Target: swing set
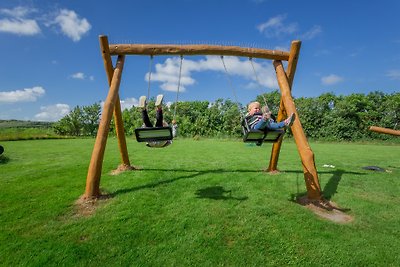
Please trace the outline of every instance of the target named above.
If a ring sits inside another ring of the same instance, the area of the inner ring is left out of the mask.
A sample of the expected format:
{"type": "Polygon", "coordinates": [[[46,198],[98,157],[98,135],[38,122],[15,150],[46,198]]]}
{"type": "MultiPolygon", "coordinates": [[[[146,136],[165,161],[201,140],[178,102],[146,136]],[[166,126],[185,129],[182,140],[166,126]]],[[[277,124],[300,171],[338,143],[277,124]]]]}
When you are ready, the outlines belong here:
{"type": "MultiPolygon", "coordinates": [[[[181,61],[177,97],[178,97],[183,55],[220,55],[227,75],[227,69],[223,60],[223,56],[233,56],[273,60],[278,83],[281,93],[281,98],[277,121],[285,119],[287,115],[294,113],[297,117],[291,128],[301,159],[307,192],[307,197],[311,200],[318,200],[322,199],[321,189],[315,164],[314,155],[309,145],[303,129],[291,94],[291,90],[300,51],[301,41],[292,41],[290,51],[271,50],[233,46],[199,45],[171,45],[149,44],[109,44],[107,36],[101,35],[99,39],[101,52],[109,86],[109,91],[105,101],[103,110],[88,170],[84,199],[96,198],[101,196],[100,187],[100,181],[105,149],[111,121],[113,115],[120,154],[122,163],[117,169],[124,170],[135,170],[129,161],[119,96],[119,89],[126,55],[177,55],[181,56],[181,61]],[[288,61],[286,72],[283,66],[282,61],[288,61]],[[113,68],[112,56],[118,56],[113,68]]],[[[247,124],[242,123],[244,137],[243,142],[273,142],[268,172],[278,172],[277,165],[284,131],[271,131],[267,132],[250,130],[247,124]]],[[[151,140],[169,140],[171,133],[163,127],[139,128],[135,133],[138,141],[143,142],[151,140]]],[[[175,116],[177,104],[175,107],[174,117],[175,116]]]]}

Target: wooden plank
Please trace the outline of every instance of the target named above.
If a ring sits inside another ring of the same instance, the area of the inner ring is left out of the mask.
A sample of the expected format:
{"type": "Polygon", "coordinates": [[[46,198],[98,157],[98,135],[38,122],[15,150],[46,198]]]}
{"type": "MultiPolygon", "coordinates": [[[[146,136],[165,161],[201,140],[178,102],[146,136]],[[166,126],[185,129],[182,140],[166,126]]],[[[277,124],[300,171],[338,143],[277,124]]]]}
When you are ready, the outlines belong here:
{"type": "Polygon", "coordinates": [[[310,147],[302,126],[295,106],[294,101],[291,95],[290,89],[289,82],[283,67],[282,62],[278,61],[274,61],[274,65],[276,72],[278,83],[282,94],[282,98],[284,105],[285,109],[288,114],[294,113],[296,115],[296,119],[291,127],[292,131],[297,147],[298,151],[300,155],[303,167],[304,177],[306,185],[308,198],[312,200],[321,200],[322,196],[318,175],[315,164],[314,156],[313,152],[310,147]]]}
{"type": "Polygon", "coordinates": [[[371,131],[373,131],[379,133],[387,134],[391,135],[400,136],[400,132],[399,130],[395,130],[387,128],[380,127],[374,126],[372,126],[368,129],[371,131]]]}
{"type": "MultiPolygon", "coordinates": [[[[130,166],[130,162],[126,142],[125,131],[124,131],[122,115],[119,95],[118,93],[114,108],[114,121],[115,127],[121,159],[123,165],[127,167],[130,166]]],[[[105,68],[109,86],[111,85],[111,81],[113,76],[114,69],[112,65],[112,60],[109,51],[109,47],[108,40],[107,36],[101,36],[99,39],[100,45],[104,66],[105,68]]]]}
{"type": "Polygon", "coordinates": [[[125,56],[119,56],[116,65],[111,82],[110,88],[106,99],[104,105],[103,111],[101,117],[100,123],[93,150],[87,176],[86,183],[86,187],[84,196],[84,199],[96,198],[101,195],[100,188],[100,181],[103,161],[110,125],[115,103],[118,98],[118,94],[124,62],[125,56]]]}
{"type": "MultiPolygon", "coordinates": [[[[295,73],[300,51],[301,41],[292,41],[291,45],[290,54],[288,62],[288,66],[286,72],[288,78],[288,82],[290,87],[290,91],[291,91],[295,73]]],[[[270,159],[269,166],[267,170],[270,172],[274,172],[279,171],[277,167],[279,158],[280,151],[283,139],[279,139],[276,143],[274,143],[272,147],[270,159]]],[[[277,121],[283,121],[287,116],[286,111],[282,100],[281,98],[279,110],[277,117],[277,121]]]]}
{"type": "Polygon", "coordinates": [[[164,45],[156,44],[110,44],[109,47],[110,55],[207,55],[230,56],[236,56],[258,58],[287,61],[289,58],[289,52],[276,50],[271,50],[255,48],[246,48],[235,46],[198,45],[176,45],[168,44],[164,45]]]}

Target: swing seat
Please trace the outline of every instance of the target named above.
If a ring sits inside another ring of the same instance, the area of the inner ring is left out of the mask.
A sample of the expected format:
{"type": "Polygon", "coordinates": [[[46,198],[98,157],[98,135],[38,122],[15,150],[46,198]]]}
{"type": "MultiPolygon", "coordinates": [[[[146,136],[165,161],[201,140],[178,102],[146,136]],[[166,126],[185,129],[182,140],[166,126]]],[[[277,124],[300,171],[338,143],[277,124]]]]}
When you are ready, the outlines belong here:
{"type": "Polygon", "coordinates": [[[245,142],[256,142],[254,143],[262,142],[276,143],[283,135],[285,131],[281,129],[264,131],[251,129],[252,130],[248,130],[245,128],[243,128],[244,133],[243,140],[245,142]]]}
{"type": "Polygon", "coordinates": [[[266,131],[260,130],[250,129],[247,122],[246,118],[245,117],[242,121],[243,141],[246,142],[251,142],[260,143],[265,142],[274,143],[278,141],[284,135],[285,131],[284,129],[270,130],[264,130],[266,131]]]}
{"type": "Polygon", "coordinates": [[[172,128],[170,127],[145,127],[143,128],[139,128],[135,129],[136,140],[139,142],[146,142],[165,141],[171,140],[173,139],[172,128]]]}

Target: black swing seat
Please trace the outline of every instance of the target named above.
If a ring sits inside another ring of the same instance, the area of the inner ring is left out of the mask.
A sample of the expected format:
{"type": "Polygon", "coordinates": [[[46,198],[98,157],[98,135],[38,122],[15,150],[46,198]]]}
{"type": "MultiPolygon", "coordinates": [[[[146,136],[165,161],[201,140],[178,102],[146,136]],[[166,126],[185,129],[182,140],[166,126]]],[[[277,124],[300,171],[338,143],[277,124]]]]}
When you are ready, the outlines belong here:
{"type": "Polygon", "coordinates": [[[136,128],[135,130],[136,140],[139,142],[146,142],[163,141],[173,140],[172,128],[168,126],[166,127],[150,127],[136,128]]]}
{"type": "Polygon", "coordinates": [[[274,143],[278,141],[283,136],[285,132],[283,129],[271,130],[268,129],[264,131],[260,130],[250,129],[247,122],[246,118],[245,117],[242,121],[243,141],[246,142],[253,142],[258,143],[265,142],[274,143]]]}
{"type": "Polygon", "coordinates": [[[281,129],[275,130],[269,130],[265,131],[250,129],[252,130],[248,130],[245,128],[243,128],[244,133],[243,137],[243,141],[246,142],[257,142],[255,143],[264,142],[274,143],[276,142],[284,135],[285,131],[281,129]]]}

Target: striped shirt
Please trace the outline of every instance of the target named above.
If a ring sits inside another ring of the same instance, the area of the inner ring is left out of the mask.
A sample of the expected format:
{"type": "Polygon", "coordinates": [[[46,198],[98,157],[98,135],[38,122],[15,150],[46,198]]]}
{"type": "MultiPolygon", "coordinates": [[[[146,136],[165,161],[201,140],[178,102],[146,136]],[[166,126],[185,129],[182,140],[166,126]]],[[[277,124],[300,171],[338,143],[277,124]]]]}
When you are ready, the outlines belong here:
{"type": "MultiPolygon", "coordinates": [[[[253,113],[255,114],[251,115],[248,113],[246,114],[245,119],[246,120],[248,125],[250,129],[253,129],[258,122],[262,120],[264,120],[263,115],[263,113],[259,112],[257,113],[253,113]]],[[[269,122],[273,121],[270,117],[269,122]]]]}

